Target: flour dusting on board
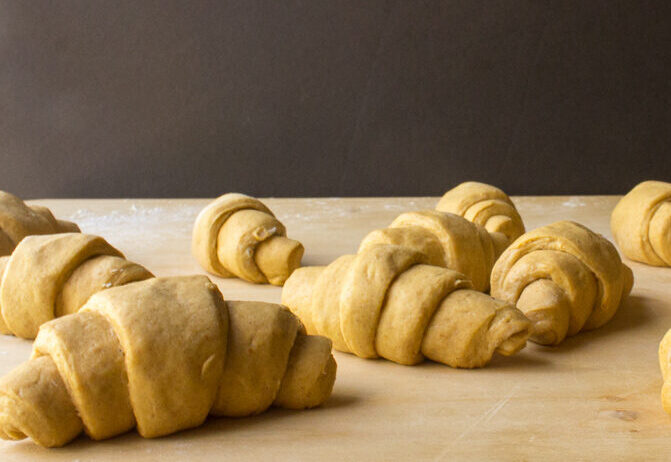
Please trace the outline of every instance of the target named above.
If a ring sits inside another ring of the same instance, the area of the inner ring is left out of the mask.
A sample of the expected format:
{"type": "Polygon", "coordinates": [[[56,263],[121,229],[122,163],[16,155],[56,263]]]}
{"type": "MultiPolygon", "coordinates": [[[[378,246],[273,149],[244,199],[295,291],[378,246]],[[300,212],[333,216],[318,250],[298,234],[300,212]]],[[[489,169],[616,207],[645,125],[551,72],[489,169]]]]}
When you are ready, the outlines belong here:
{"type": "Polygon", "coordinates": [[[576,208],[574,207],[583,207],[587,205],[585,201],[579,197],[570,197],[570,198],[562,203],[563,206],[576,208]]]}
{"type": "Polygon", "coordinates": [[[79,224],[83,232],[104,235],[112,232],[117,237],[136,236],[149,226],[153,232],[163,232],[175,234],[175,223],[193,223],[202,206],[183,206],[178,208],[146,207],[132,203],[128,207],[105,213],[96,212],[89,209],[79,209],[67,218],[79,224]]]}
{"type": "Polygon", "coordinates": [[[302,199],[302,205],[297,212],[289,212],[279,213],[270,206],[276,217],[282,222],[293,221],[299,221],[309,223],[313,221],[321,221],[325,219],[344,217],[351,213],[351,207],[342,206],[339,198],[322,198],[318,199],[302,199]]]}
{"type": "MultiPolygon", "coordinates": [[[[273,210],[280,221],[322,222],[337,218],[344,218],[359,214],[378,214],[383,211],[388,212],[400,213],[423,208],[432,208],[433,205],[428,205],[419,202],[428,202],[412,200],[401,203],[392,203],[380,204],[379,200],[374,203],[357,202],[353,204],[345,202],[340,198],[321,198],[319,199],[301,199],[301,207],[299,211],[279,213],[273,210]]],[[[433,204],[434,199],[428,198],[429,203],[433,204]]]]}

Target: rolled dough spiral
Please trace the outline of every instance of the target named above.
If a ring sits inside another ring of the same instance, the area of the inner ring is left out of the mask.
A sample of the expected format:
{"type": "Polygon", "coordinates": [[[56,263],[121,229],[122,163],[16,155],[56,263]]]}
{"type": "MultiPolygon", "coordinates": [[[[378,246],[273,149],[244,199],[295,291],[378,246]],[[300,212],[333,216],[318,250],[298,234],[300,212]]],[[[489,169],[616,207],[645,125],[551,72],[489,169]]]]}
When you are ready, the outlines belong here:
{"type": "Polygon", "coordinates": [[[331,342],[326,338],[306,335],[300,321],[285,308],[274,304],[251,302],[225,302],[215,285],[205,275],[149,279],[94,294],[78,313],[53,320],[42,326],[34,344],[32,358],[0,380],[0,437],[14,440],[29,437],[42,446],[63,446],[84,430],[94,440],[109,438],[136,428],[143,437],[157,437],[201,425],[209,414],[220,416],[246,416],[261,413],[272,405],[292,409],[310,408],[323,403],[330,395],[335,378],[336,364],[331,354],[331,342]]]}
{"type": "Polygon", "coordinates": [[[28,236],[22,240],[10,256],[0,257],[0,272],[2,279],[0,286],[0,332],[31,339],[36,337],[40,325],[56,317],[77,312],[92,294],[108,288],[153,277],[144,267],[126,260],[122,254],[100,237],[77,233],[28,236]]]}
{"type": "Polygon", "coordinates": [[[630,269],[623,264],[614,246],[602,236],[577,223],[562,221],[530,231],[520,237],[504,252],[496,263],[492,272],[491,291],[493,296],[516,304],[533,323],[531,340],[541,344],[555,345],[583,330],[595,329],[605,324],[614,316],[623,298],[627,296],[633,286],[633,275],[630,269]]]}
{"type": "Polygon", "coordinates": [[[449,268],[464,274],[472,283],[476,290],[488,291],[491,270],[501,248],[494,240],[500,233],[492,235],[483,227],[473,223],[458,215],[430,210],[411,212],[400,214],[388,228],[373,231],[364,238],[359,248],[359,252],[379,244],[391,244],[410,248],[426,255],[428,264],[449,268]]]}
{"type": "Polygon", "coordinates": [[[192,252],[201,266],[209,272],[222,277],[237,277],[255,283],[268,283],[281,286],[289,276],[300,264],[304,249],[301,243],[286,237],[286,229],[267,207],[255,198],[235,193],[229,193],[218,198],[201,211],[196,220],[193,231],[192,252]]]}
{"type": "Polygon", "coordinates": [[[344,255],[325,267],[306,267],[296,270],[287,281],[282,292],[282,303],[289,307],[304,323],[308,332],[323,335],[331,339],[335,349],[365,358],[382,357],[401,364],[414,365],[426,358],[454,367],[472,368],[487,365],[495,351],[508,356],[524,348],[529,332],[529,321],[512,305],[471,289],[471,283],[461,273],[445,268],[426,264],[426,256],[406,247],[391,245],[376,245],[355,255],[344,255]]]}
{"type": "Polygon", "coordinates": [[[0,190],[0,255],[9,255],[20,241],[27,236],[34,235],[51,234],[65,232],[80,232],[78,226],[72,222],[56,219],[48,208],[37,205],[29,206],[16,196],[0,190]]]}
{"type": "Polygon", "coordinates": [[[656,266],[671,266],[671,183],[656,181],[645,181],[635,187],[619,201],[611,215],[611,229],[616,243],[625,256],[633,260],[656,266]]]}
{"type": "Polygon", "coordinates": [[[462,183],[444,194],[436,207],[437,210],[456,214],[484,227],[493,235],[495,241],[501,243],[502,247],[499,253],[512,242],[525,232],[524,224],[515,206],[506,193],[500,189],[488,184],[470,181],[462,183]],[[503,236],[497,236],[498,232],[503,236]]]}

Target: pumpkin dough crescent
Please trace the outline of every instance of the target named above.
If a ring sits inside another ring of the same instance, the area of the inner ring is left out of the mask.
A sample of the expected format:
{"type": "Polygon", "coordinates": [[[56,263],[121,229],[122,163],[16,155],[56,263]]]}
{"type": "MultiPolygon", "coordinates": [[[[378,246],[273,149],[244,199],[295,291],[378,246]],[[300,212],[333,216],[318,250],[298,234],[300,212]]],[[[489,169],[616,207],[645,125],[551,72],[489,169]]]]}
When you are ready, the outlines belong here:
{"type": "Polygon", "coordinates": [[[651,265],[660,266],[671,266],[671,183],[656,181],[645,181],[635,187],[619,201],[611,215],[611,228],[615,241],[622,252],[630,259],[651,265]]]}
{"type": "Polygon", "coordinates": [[[9,255],[22,239],[30,235],[39,235],[66,232],[79,232],[78,226],[74,223],[63,220],[57,220],[48,208],[37,205],[29,206],[16,196],[0,190],[0,255],[9,255]]]}
{"type": "Polygon", "coordinates": [[[194,225],[192,243],[192,253],[203,268],[213,274],[223,277],[237,277],[255,283],[268,283],[281,286],[289,276],[300,264],[304,249],[300,242],[286,238],[286,228],[264,204],[257,199],[239,193],[230,193],[219,197],[200,212],[194,225]]]}
{"type": "Polygon", "coordinates": [[[572,336],[583,330],[595,329],[605,324],[614,316],[623,298],[627,296],[633,286],[633,275],[630,269],[623,264],[614,246],[602,236],[577,223],[563,221],[538,228],[521,236],[504,252],[496,263],[492,272],[491,287],[493,296],[516,304],[533,323],[532,340],[538,343],[552,345],[560,343],[568,336],[572,336]]]}
{"type": "Polygon", "coordinates": [[[84,431],[94,440],[109,438],[136,428],[143,437],[156,437],[201,425],[209,414],[225,416],[246,416],[261,413],[271,406],[300,409],[318,406],[329,397],[335,380],[336,364],[331,354],[331,343],[327,338],[306,335],[300,321],[281,305],[253,302],[225,302],[217,288],[204,276],[154,278],[106,290],[93,295],[78,313],[55,319],[43,325],[34,344],[32,357],[0,380],[0,438],[16,440],[29,437],[42,446],[62,446],[84,431]]]}
{"type": "Polygon", "coordinates": [[[525,232],[524,224],[515,206],[506,193],[494,186],[483,183],[470,181],[461,184],[445,193],[436,206],[437,210],[456,214],[484,227],[495,236],[499,232],[502,236],[496,240],[505,240],[504,248],[525,232]]]}
{"type": "Polygon", "coordinates": [[[495,352],[505,355],[514,354],[526,345],[530,324],[523,314],[512,305],[471,289],[473,284],[462,274],[446,268],[426,264],[426,256],[406,247],[391,245],[375,245],[356,254],[342,256],[326,267],[306,267],[297,269],[287,281],[282,292],[282,303],[303,320],[309,332],[332,338],[335,349],[366,358],[382,357],[401,364],[414,365],[426,358],[454,367],[472,368],[486,366],[495,352]]]}
{"type": "Polygon", "coordinates": [[[31,339],[36,337],[40,325],[56,317],[77,312],[93,293],[113,287],[153,277],[151,273],[143,267],[125,259],[121,253],[100,237],[77,233],[63,233],[61,234],[28,236],[21,241],[10,257],[0,257],[0,274],[2,278],[0,285],[0,332],[31,339]]]}
{"type": "Polygon", "coordinates": [[[664,410],[669,414],[671,414],[671,329],[665,335],[660,343],[658,351],[658,358],[662,374],[663,382],[661,393],[661,399],[664,410]]]}

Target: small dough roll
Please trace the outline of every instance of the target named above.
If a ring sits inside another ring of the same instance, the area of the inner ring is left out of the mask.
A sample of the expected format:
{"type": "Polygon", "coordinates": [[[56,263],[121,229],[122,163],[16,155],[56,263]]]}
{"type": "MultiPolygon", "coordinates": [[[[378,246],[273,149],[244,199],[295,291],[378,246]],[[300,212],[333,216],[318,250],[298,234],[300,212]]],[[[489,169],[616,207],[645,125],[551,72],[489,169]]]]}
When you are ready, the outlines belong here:
{"type": "Polygon", "coordinates": [[[525,232],[523,221],[515,206],[506,193],[500,189],[491,185],[479,182],[469,181],[461,184],[445,193],[436,207],[437,210],[456,214],[484,227],[492,234],[494,239],[501,245],[499,254],[516,239],[525,232]]]}
{"type": "Polygon", "coordinates": [[[635,187],[619,201],[611,215],[611,229],[616,243],[625,256],[633,260],[655,266],[671,266],[671,183],[656,181],[645,181],[635,187]]]}
{"type": "Polygon", "coordinates": [[[37,444],[48,447],[62,446],[84,431],[94,440],[106,439],[136,428],[142,437],[157,437],[201,425],[209,414],[224,416],[250,416],[264,411],[271,406],[302,409],[320,405],[329,397],[335,380],[336,368],[329,339],[307,335],[300,321],[281,305],[253,302],[225,302],[217,288],[205,275],[150,279],[95,293],[78,313],[55,319],[43,325],[35,342],[31,359],[0,379],[0,438],[16,440],[30,436],[37,444]]]}
{"type": "Polygon", "coordinates": [[[561,343],[567,336],[572,336],[583,330],[590,330],[602,326],[614,316],[623,298],[627,296],[633,286],[633,275],[630,269],[623,264],[614,246],[602,236],[577,223],[562,221],[536,229],[521,236],[504,252],[496,263],[492,272],[491,289],[494,297],[516,304],[533,323],[531,340],[541,344],[554,345],[561,343]]]}
{"type": "Polygon", "coordinates": [[[229,193],[218,198],[201,211],[196,220],[193,231],[192,248],[193,254],[201,266],[210,273],[223,277],[238,277],[247,281],[257,283],[268,283],[281,286],[289,276],[300,264],[304,250],[302,243],[286,238],[286,229],[267,207],[257,199],[237,193],[229,193]]]}
{"type": "Polygon", "coordinates": [[[48,208],[37,205],[29,206],[16,196],[7,192],[0,191],[0,256],[9,255],[23,238],[30,235],[38,235],[80,231],[75,223],[56,219],[48,208]]]}
{"type": "Polygon", "coordinates": [[[462,274],[446,268],[426,264],[427,256],[406,247],[380,244],[363,250],[356,255],[342,256],[326,267],[306,267],[297,269],[287,281],[282,291],[282,302],[304,321],[309,333],[327,336],[333,340],[335,349],[365,358],[383,357],[400,364],[411,365],[418,364],[426,358],[454,367],[468,368],[481,367],[487,364],[495,352],[510,356],[525,346],[530,324],[524,315],[512,305],[472,289],[472,283],[462,274]]]}
{"type": "Polygon", "coordinates": [[[2,279],[0,286],[0,332],[30,339],[35,338],[40,326],[53,318],[77,312],[92,294],[105,289],[153,277],[144,267],[126,260],[121,253],[100,237],[78,233],[64,233],[48,235],[35,235],[24,238],[9,257],[0,257],[0,272],[2,279]]]}

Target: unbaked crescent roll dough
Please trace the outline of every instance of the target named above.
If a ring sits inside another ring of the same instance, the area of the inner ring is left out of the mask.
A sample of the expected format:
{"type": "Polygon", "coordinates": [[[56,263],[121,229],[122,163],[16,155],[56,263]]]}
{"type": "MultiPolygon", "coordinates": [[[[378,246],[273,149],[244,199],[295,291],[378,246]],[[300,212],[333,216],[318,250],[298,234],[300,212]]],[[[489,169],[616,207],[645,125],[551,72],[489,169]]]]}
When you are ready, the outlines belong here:
{"type": "Polygon", "coordinates": [[[388,228],[373,231],[364,238],[359,247],[359,252],[376,245],[385,244],[398,245],[415,250],[426,255],[428,264],[449,268],[464,274],[472,282],[475,289],[481,291],[487,291],[489,287],[490,273],[495,261],[503,247],[497,244],[492,236],[503,236],[499,233],[492,235],[483,227],[473,223],[458,215],[433,210],[417,211],[400,214],[388,228]]]}
{"type": "Polygon", "coordinates": [[[525,232],[524,224],[515,206],[506,193],[500,189],[488,184],[470,181],[462,183],[444,194],[436,207],[437,210],[456,214],[484,227],[494,235],[496,241],[504,241],[503,249],[525,232]],[[497,232],[504,236],[496,237],[497,232]]]}
{"type": "Polygon", "coordinates": [[[77,312],[93,293],[112,287],[153,277],[144,267],[126,260],[122,254],[100,237],[77,233],[64,233],[60,234],[28,236],[21,241],[10,257],[0,257],[0,273],[2,280],[0,287],[0,332],[31,339],[36,337],[40,325],[56,317],[77,312]]]}
{"type": "Polygon", "coordinates": [[[512,305],[471,289],[471,282],[462,274],[446,268],[426,264],[426,256],[406,247],[391,245],[376,245],[355,255],[344,255],[325,267],[306,267],[297,269],[287,281],[282,291],[282,302],[303,321],[308,332],[323,335],[331,339],[335,349],[365,358],[382,357],[401,364],[414,365],[426,358],[454,367],[472,368],[486,366],[495,352],[510,356],[525,346],[530,324],[523,314],[512,305]]]}
{"type": "Polygon", "coordinates": [[[29,206],[16,196],[0,190],[0,255],[9,255],[20,241],[27,236],[34,235],[51,234],[65,232],[79,232],[78,226],[72,222],[56,219],[48,208],[37,205],[29,206]]]}
{"type": "Polygon", "coordinates": [[[583,330],[590,330],[602,326],[614,316],[623,298],[627,296],[633,286],[633,275],[630,269],[623,264],[614,246],[602,236],[577,223],[566,221],[561,221],[529,232],[520,237],[504,252],[496,263],[492,272],[491,291],[493,296],[516,304],[527,316],[533,324],[531,340],[541,344],[555,345],[583,330]]]}
{"type": "Polygon", "coordinates": [[[624,255],[633,260],[656,266],[671,266],[671,183],[656,181],[645,181],[635,187],[619,201],[611,215],[611,228],[615,241],[624,255]]]}
{"type": "Polygon", "coordinates": [[[224,416],[246,416],[261,413],[272,405],[292,409],[300,409],[318,406],[329,397],[335,380],[336,364],[331,353],[331,342],[323,337],[306,335],[300,321],[281,305],[253,302],[225,302],[217,288],[204,276],[155,278],[110,289],[93,295],[78,313],[53,320],[43,325],[34,344],[32,357],[0,380],[0,438],[16,440],[29,437],[42,446],[63,446],[83,431],[96,440],[112,437],[136,428],[143,437],[157,437],[201,425],[209,414],[224,416]]]}
{"type": "Polygon", "coordinates": [[[663,384],[661,392],[661,399],[664,410],[669,414],[671,414],[671,329],[665,335],[660,343],[658,351],[658,357],[663,379],[663,384]]]}
{"type": "Polygon", "coordinates": [[[281,286],[288,277],[300,264],[304,249],[301,243],[286,237],[286,229],[267,207],[257,199],[237,193],[229,193],[218,198],[201,211],[196,220],[193,231],[192,251],[199,264],[210,273],[223,277],[237,277],[255,283],[268,283],[281,286]]]}

